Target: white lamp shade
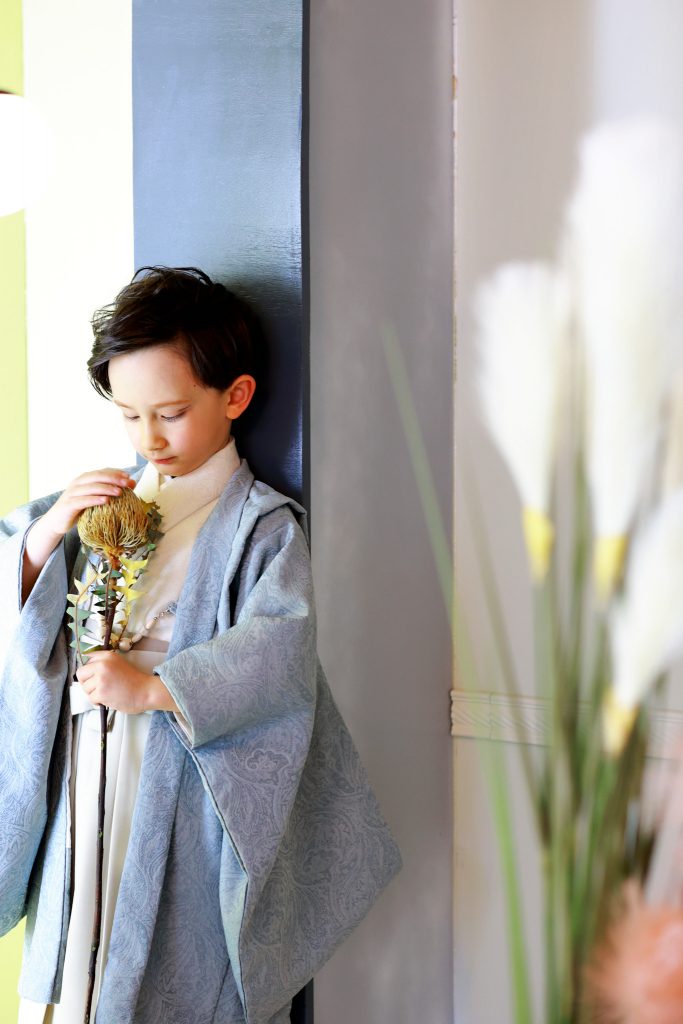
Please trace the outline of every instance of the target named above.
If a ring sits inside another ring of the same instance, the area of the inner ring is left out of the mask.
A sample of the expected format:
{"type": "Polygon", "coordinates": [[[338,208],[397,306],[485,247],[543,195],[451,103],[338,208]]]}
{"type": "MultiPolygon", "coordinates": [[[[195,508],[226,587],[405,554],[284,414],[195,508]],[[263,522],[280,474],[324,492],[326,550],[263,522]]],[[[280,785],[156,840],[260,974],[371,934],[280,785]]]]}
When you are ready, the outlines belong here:
{"type": "Polygon", "coordinates": [[[0,93],[0,216],[4,216],[21,210],[41,192],[46,179],[47,150],[45,126],[34,108],[24,97],[8,93],[0,93]]]}

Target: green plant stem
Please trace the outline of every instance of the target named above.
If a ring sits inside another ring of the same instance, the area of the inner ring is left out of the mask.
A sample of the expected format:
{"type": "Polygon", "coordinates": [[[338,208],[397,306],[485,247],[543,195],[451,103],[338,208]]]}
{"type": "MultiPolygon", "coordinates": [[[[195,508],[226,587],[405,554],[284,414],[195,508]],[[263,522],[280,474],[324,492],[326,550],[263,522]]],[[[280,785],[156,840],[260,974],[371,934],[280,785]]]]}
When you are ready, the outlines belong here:
{"type": "Polygon", "coordinates": [[[401,419],[428,531],[440,586],[450,623],[453,623],[453,568],[452,549],[442,518],[434,479],[432,475],[412,394],[404,356],[392,325],[384,324],[381,332],[386,361],[397,400],[398,411],[401,419]]]}
{"type": "MultiPolygon", "coordinates": [[[[491,798],[492,813],[502,870],[505,899],[505,918],[510,954],[511,978],[515,1024],[533,1024],[528,968],[520,891],[513,826],[510,814],[510,801],[507,783],[507,773],[503,771],[497,746],[491,741],[480,741],[476,744],[481,757],[484,774],[491,798]]],[[[475,692],[481,690],[478,670],[462,609],[456,606],[457,613],[454,619],[454,642],[463,676],[475,692]]]]}
{"type": "Polygon", "coordinates": [[[575,963],[575,978],[584,960],[593,929],[587,921],[593,910],[593,875],[612,782],[610,762],[604,759],[601,726],[602,700],[604,692],[604,680],[607,667],[607,627],[605,619],[601,618],[598,624],[597,648],[591,677],[589,706],[579,725],[581,740],[577,744],[583,753],[583,762],[580,767],[579,802],[576,815],[576,849],[573,868],[573,891],[571,928],[575,963]]]}
{"type": "Polygon", "coordinates": [[[584,753],[581,746],[580,704],[582,697],[582,654],[585,635],[584,623],[586,590],[588,576],[590,541],[590,528],[587,485],[581,449],[575,452],[574,465],[574,505],[572,579],[568,632],[569,667],[565,685],[567,697],[566,702],[566,727],[571,738],[569,745],[575,804],[574,810],[577,814],[581,797],[580,778],[584,753]]]}
{"type": "MultiPolygon", "coordinates": [[[[519,698],[520,692],[500,598],[489,550],[484,538],[482,525],[485,521],[474,474],[466,467],[467,486],[465,491],[478,562],[481,572],[481,579],[491,619],[491,630],[499,665],[506,691],[511,698],[519,698]]],[[[519,716],[513,720],[528,794],[539,836],[542,829],[541,810],[536,799],[538,783],[528,744],[524,735],[522,722],[519,716]]]]}
{"type": "Polygon", "coordinates": [[[486,745],[489,764],[488,776],[502,868],[506,906],[506,925],[510,962],[515,1024],[532,1024],[532,1014],[524,934],[522,908],[519,887],[519,874],[514,839],[514,830],[511,818],[509,796],[505,782],[506,776],[497,745],[490,742],[486,745]]]}
{"type": "MultiPolygon", "coordinates": [[[[106,766],[108,710],[106,706],[100,705],[100,768],[98,794],[98,825],[96,855],[96,882],[95,903],[88,974],[88,984],[84,1017],[84,1024],[89,1024],[90,1018],[98,954],[101,936],[103,861],[103,838],[105,818],[106,766]]],[[[112,558],[107,575],[105,587],[105,631],[103,643],[103,650],[111,650],[111,637],[117,606],[116,593],[112,596],[110,591],[112,576],[118,566],[112,558]]]]}

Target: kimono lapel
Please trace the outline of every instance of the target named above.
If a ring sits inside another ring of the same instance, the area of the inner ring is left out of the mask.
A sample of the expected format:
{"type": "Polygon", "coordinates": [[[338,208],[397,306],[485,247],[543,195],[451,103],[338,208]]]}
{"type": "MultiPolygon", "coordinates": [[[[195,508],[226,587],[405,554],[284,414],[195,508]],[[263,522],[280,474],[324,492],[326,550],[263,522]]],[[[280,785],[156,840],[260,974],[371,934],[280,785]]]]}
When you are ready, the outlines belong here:
{"type": "Polygon", "coordinates": [[[241,464],[233,438],[227,445],[217,452],[201,466],[189,474],[174,478],[164,478],[151,463],[147,463],[135,489],[136,493],[145,500],[154,500],[159,507],[162,517],[162,530],[167,533],[189,516],[209,503],[218,499],[241,464]]]}

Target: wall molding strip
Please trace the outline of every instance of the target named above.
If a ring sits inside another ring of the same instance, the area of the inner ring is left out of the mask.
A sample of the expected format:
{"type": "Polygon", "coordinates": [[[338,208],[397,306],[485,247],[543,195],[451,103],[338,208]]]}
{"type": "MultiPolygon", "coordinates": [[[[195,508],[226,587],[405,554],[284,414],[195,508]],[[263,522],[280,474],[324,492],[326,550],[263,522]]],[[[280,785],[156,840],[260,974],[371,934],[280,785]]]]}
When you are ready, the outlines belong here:
{"type": "MultiPolygon", "coordinates": [[[[451,690],[451,734],[454,739],[480,739],[518,744],[520,735],[524,736],[531,745],[548,745],[550,736],[550,708],[548,702],[540,698],[526,697],[513,698],[495,693],[475,693],[457,690],[451,690]]],[[[683,734],[683,712],[669,709],[657,709],[650,713],[652,736],[650,756],[660,758],[671,758],[680,747],[683,734]]]]}

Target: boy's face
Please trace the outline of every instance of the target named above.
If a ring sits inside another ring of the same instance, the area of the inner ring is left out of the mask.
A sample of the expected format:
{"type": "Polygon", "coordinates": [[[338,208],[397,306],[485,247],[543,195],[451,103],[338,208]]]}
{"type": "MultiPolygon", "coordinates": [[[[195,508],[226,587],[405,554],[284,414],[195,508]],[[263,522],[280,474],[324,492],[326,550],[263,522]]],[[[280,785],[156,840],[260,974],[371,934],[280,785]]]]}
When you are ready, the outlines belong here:
{"type": "Polygon", "coordinates": [[[238,378],[225,392],[205,387],[196,377],[186,356],[174,344],[160,344],[117,356],[110,360],[108,369],[113,401],[121,408],[128,434],[137,452],[165,474],[180,477],[199,467],[228,443],[232,420],[246,407],[253,391],[248,382],[254,380],[248,377],[238,378]],[[245,386],[249,392],[245,403],[241,389],[245,386]]]}

